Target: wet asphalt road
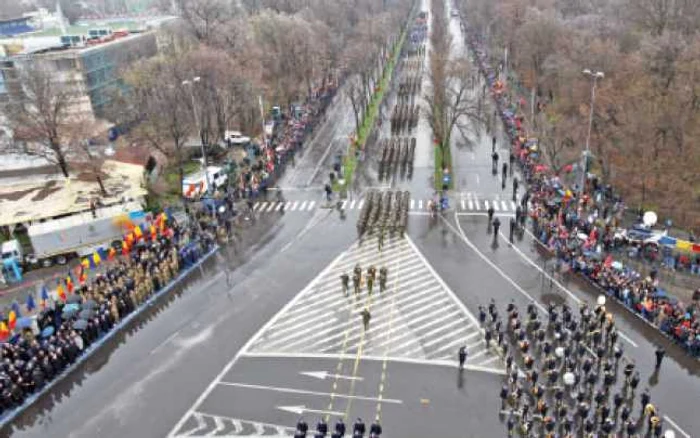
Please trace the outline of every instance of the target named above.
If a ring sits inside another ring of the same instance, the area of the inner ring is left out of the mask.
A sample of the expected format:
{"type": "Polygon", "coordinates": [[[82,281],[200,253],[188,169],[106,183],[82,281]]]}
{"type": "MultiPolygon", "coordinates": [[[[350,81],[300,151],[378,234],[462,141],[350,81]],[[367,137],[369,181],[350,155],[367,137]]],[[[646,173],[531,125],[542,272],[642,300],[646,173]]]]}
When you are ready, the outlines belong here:
{"type": "MultiPolygon", "coordinates": [[[[1,431],[0,436],[27,437],[118,437],[215,436],[287,436],[303,409],[309,425],[327,414],[332,420],[345,415],[348,423],[361,416],[367,423],[380,414],[385,436],[490,437],[506,433],[498,417],[498,393],[502,380],[496,361],[485,370],[471,369],[460,375],[449,350],[444,358],[429,358],[417,353],[414,358],[365,357],[360,346],[343,354],[294,354],[291,347],[282,353],[258,352],[250,341],[281,316],[293,311],[292,300],[330,264],[354,244],[357,210],[348,210],[344,219],[337,211],[324,208],[318,178],[325,178],[325,163],[313,174],[329,143],[320,140],[281,184],[286,201],[314,201],[321,207],[306,211],[271,211],[261,215],[242,232],[236,246],[223,248],[214,261],[140,319],[129,331],[119,336],[54,391],[23,414],[12,428],[1,431]],[[315,378],[301,372],[328,373],[315,378]]],[[[524,308],[532,298],[541,304],[595,300],[597,294],[587,285],[561,279],[561,287],[535,267],[546,266],[530,236],[517,241],[513,249],[501,235],[496,247],[487,231],[485,213],[449,211],[437,219],[418,212],[410,217],[409,235],[421,257],[410,249],[396,250],[396,258],[407,266],[389,269],[405,271],[396,289],[422,286],[409,277],[412,267],[428,262],[453,295],[431,295],[431,286],[422,287],[425,298],[415,297],[410,312],[439,299],[474,313],[493,297],[501,307],[512,301],[524,308]]],[[[696,437],[700,422],[692,409],[700,392],[699,365],[636,318],[612,304],[618,326],[631,342],[623,341],[627,357],[635,360],[652,392],[652,399],[664,414],[688,434],[696,437]],[[660,373],[650,380],[656,343],[665,346],[668,354],[660,373]]],[[[455,154],[458,183],[451,200],[484,198],[504,193],[490,170],[490,137],[485,137],[471,148],[455,154]]],[[[431,195],[432,146],[425,126],[418,129],[417,171],[411,181],[395,180],[392,187],[411,190],[416,198],[431,195]]],[[[309,312],[290,317],[280,330],[313,335],[321,332],[322,319],[313,313],[314,304],[334,297],[334,292],[322,290],[300,303],[310,305],[309,312]]],[[[468,324],[469,318],[443,320],[436,316],[434,326],[387,325],[399,336],[440,340],[443,333],[468,324]]],[[[350,196],[357,201],[365,188],[384,185],[374,179],[373,163],[369,157],[363,172],[363,190],[350,196]]],[[[380,254],[365,247],[362,263],[382,263],[380,254]]],[[[318,139],[339,136],[333,129],[322,130],[318,139]]],[[[348,115],[339,109],[331,120],[332,124],[348,115]]]]}

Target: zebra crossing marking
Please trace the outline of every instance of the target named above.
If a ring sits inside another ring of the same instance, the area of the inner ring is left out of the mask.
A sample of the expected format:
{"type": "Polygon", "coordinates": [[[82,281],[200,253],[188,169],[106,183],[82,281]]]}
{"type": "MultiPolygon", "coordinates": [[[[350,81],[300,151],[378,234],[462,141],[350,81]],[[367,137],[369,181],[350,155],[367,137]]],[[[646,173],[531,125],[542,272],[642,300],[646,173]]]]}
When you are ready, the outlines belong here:
{"type": "MultiPolygon", "coordinates": [[[[480,340],[482,332],[475,318],[448,288],[431,267],[414,244],[407,238],[389,240],[381,252],[377,249],[375,237],[353,244],[327,268],[279,314],[254,337],[242,354],[287,357],[324,355],[331,357],[357,353],[363,357],[385,357],[397,360],[443,361],[457,346],[480,340]],[[359,295],[355,295],[352,283],[347,297],[343,292],[340,276],[343,272],[351,276],[354,266],[359,263],[365,276],[369,266],[388,267],[389,283],[396,282],[396,287],[379,292],[378,281],[370,297],[364,283],[359,295]],[[360,316],[367,302],[373,319],[367,330],[363,329],[360,316]]],[[[491,361],[490,371],[500,372],[503,367],[500,361],[491,361]]],[[[482,360],[490,358],[487,351],[477,356],[482,360]]]]}
{"type": "MultiPolygon", "coordinates": [[[[259,201],[254,204],[253,211],[262,214],[284,211],[287,212],[311,212],[318,207],[316,200],[298,200],[294,201],[259,201]]],[[[461,199],[455,202],[455,209],[458,211],[481,211],[483,201],[483,209],[487,210],[491,207],[496,211],[515,211],[517,207],[517,203],[513,201],[497,200],[485,200],[481,201],[475,198],[473,200],[471,194],[468,199],[461,199]]],[[[430,199],[415,198],[410,200],[409,211],[421,211],[427,208],[430,199]]],[[[346,200],[342,200],[342,208],[345,210],[360,210],[364,204],[364,199],[350,201],[346,200]]]]}

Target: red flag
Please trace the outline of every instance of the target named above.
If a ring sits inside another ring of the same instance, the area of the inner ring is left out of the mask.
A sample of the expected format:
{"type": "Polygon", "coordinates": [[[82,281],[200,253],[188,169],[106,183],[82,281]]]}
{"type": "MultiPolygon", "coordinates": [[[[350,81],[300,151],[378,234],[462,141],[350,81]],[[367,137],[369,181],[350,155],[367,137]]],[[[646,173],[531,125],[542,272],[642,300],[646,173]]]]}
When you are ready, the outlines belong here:
{"type": "Polygon", "coordinates": [[[74,287],[71,276],[69,275],[68,275],[65,280],[67,291],[68,289],[68,293],[72,293],[74,289],[74,287]]]}
{"type": "Polygon", "coordinates": [[[116,255],[116,250],[112,247],[110,247],[108,254],[108,260],[113,260],[116,255]]]}

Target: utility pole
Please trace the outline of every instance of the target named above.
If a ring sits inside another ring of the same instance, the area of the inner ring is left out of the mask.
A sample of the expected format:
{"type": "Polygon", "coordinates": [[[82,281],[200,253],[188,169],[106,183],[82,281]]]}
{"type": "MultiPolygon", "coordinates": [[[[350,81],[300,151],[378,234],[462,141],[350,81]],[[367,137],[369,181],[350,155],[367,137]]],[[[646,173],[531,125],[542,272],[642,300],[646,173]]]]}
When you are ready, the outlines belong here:
{"type": "Polygon", "coordinates": [[[591,85],[591,96],[589,118],[589,124],[587,134],[585,149],[583,157],[582,173],[580,191],[579,190],[581,196],[584,192],[585,183],[588,170],[588,159],[590,155],[590,142],[594,112],[595,95],[597,80],[604,78],[604,73],[599,71],[594,72],[589,69],[585,69],[582,73],[592,78],[591,85]]]}
{"type": "Polygon", "coordinates": [[[201,78],[197,76],[190,80],[184,80],[181,85],[188,87],[191,99],[191,102],[199,139],[201,144],[202,162],[202,171],[206,182],[207,188],[206,192],[208,193],[211,188],[211,183],[208,172],[208,162],[202,134],[202,128],[200,122],[193,90],[194,85],[201,82],[201,78]]]}

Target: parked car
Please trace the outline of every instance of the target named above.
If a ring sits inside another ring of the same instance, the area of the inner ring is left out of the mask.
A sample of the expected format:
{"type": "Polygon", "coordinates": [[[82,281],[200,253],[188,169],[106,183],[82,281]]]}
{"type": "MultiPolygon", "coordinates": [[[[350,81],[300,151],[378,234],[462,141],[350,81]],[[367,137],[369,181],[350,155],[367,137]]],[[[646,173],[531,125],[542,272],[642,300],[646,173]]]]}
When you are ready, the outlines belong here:
{"type": "Polygon", "coordinates": [[[251,141],[250,137],[244,136],[241,132],[237,131],[225,131],[225,141],[229,147],[238,146],[246,146],[251,141]]]}

